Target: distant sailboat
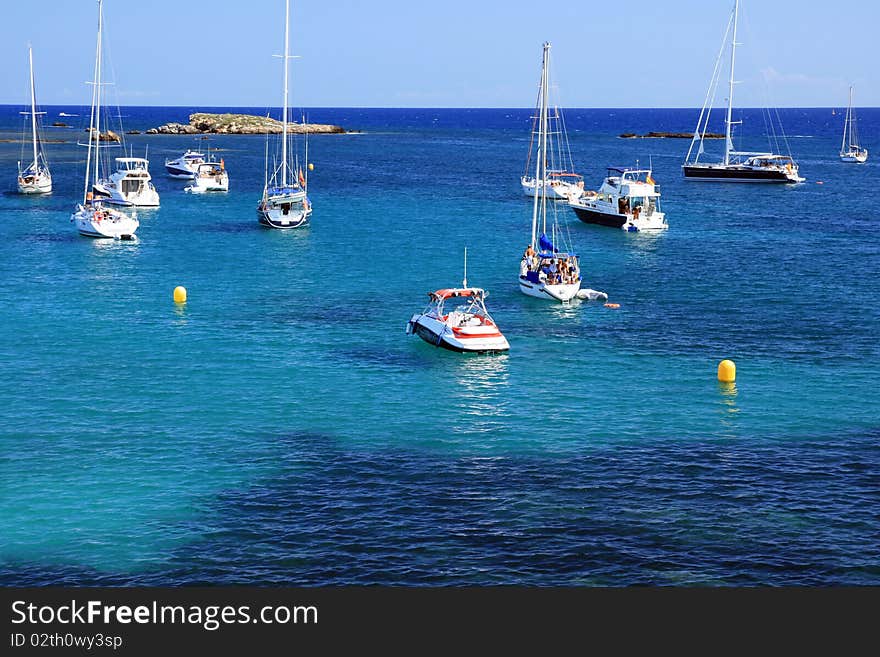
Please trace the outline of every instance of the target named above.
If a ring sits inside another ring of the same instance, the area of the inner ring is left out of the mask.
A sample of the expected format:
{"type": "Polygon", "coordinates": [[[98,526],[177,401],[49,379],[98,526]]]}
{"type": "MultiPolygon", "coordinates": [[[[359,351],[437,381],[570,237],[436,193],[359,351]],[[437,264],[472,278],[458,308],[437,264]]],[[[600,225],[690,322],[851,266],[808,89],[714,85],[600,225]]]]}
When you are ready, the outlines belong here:
{"type": "Polygon", "coordinates": [[[19,161],[18,165],[18,191],[23,194],[44,194],[52,191],[52,178],[43,151],[37,126],[37,116],[45,114],[45,112],[37,112],[36,107],[32,49],[28,47],[30,77],[31,107],[30,113],[22,112],[30,115],[32,145],[33,149],[33,160],[23,171],[19,161]]]}
{"type": "Polygon", "coordinates": [[[724,48],[719,54],[707,94],[689,150],[682,168],[684,177],[689,180],[728,182],[797,183],[805,180],[798,174],[798,166],[791,156],[768,152],[736,151],[733,146],[732,127],[742,121],[734,121],[732,115],[734,86],[736,82],[734,76],[736,49],[737,26],[740,0],[736,0],[725,38],[731,31],[728,101],[725,124],[725,148],[722,161],[708,163],[700,161],[704,153],[704,141],[707,131],[714,93],[720,74],[719,66],[724,48]]]}
{"type": "Polygon", "coordinates": [[[840,161],[847,162],[864,163],[867,159],[868,153],[867,149],[860,147],[857,126],[857,122],[853,105],[853,87],[850,86],[849,101],[845,118],[843,137],[840,152],[840,161]]]}
{"type": "Polygon", "coordinates": [[[307,195],[307,181],[301,169],[297,168],[296,173],[288,161],[288,108],[289,86],[288,80],[289,54],[289,27],[290,1],[286,0],[283,65],[282,155],[281,163],[267,179],[260,202],[257,208],[258,219],[261,225],[272,228],[280,229],[304,227],[308,225],[312,208],[307,195]]]}
{"type": "Polygon", "coordinates": [[[102,85],[101,79],[102,63],[103,9],[103,0],[98,0],[98,24],[95,68],[90,119],[88,150],[85,174],[83,202],[78,205],[71,218],[79,233],[84,236],[98,238],[133,239],[139,224],[137,219],[117,209],[105,205],[103,199],[95,198],[93,189],[99,183],[101,139],[101,113],[102,85]]]}
{"type": "MultiPolygon", "coordinates": [[[[580,198],[584,191],[584,183],[583,176],[575,172],[563,114],[557,105],[551,105],[549,97],[550,85],[549,80],[547,90],[540,90],[533,119],[529,151],[521,181],[523,192],[530,197],[535,197],[541,187],[545,190],[548,198],[555,200],[571,200],[580,198]],[[533,159],[539,146],[539,121],[544,121],[545,134],[547,138],[547,147],[544,155],[547,161],[544,171],[544,178],[538,180],[532,175],[533,159]],[[548,107],[546,116],[542,118],[540,104],[545,101],[548,107]]],[[[550,75],[548,62],[548,76],[550,75]]]]}
{"type": "MultiPolygon", "coordinates": [[[[529,296],[563,302],[568,302],[576,296],[581,286],[579,259],[576,254],[560,251],[554,243],[559,238],[555,218],[551,229],[551,236],[547,236],[547,202],[551,192],[548,185],[538,185],[534,196],[530,243],[521,259],[519,278],[520,291],[529,296]]],[[[548,102],[550,43],[543,44],[542,72],[538,106],[539,111],[534,180],[547,180],[547,162],[549,111],[548,102]]]]}

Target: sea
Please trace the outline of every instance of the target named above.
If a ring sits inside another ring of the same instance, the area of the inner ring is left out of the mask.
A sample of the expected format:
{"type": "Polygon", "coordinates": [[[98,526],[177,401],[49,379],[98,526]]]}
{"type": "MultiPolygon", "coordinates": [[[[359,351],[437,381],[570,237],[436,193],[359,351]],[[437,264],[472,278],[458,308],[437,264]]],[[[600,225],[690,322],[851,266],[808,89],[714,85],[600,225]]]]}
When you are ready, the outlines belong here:
{"type": "MultiPolygon", "coordinates": [[[[19,105],[0,108],[0,491],[0,585],[83,585],[728,586],[880,585],[880,319],[879,108],[857,110],[868,162],[859,166],[838,161],[845,108],[779,109],[785,138],[806,182],[786,187],[683,181],[688,139],[619,138],[620,133],[692,132],[699,111],[686,109],[566,109],[565,120],[573,161],[589,189],[598,189],[608,166],[651,166],[670,229],[655,235],[582,224],[565,204],[551,204],[549,219],[580,257],[585,286],[606,292],[616,308],[588,301],[562,305],[525,297],[516,286],[520,257],[530,238],[532,205],[519,186],[529,147],[531,109],[417,109],[307,108],[307,121],[342,125],[349,133],[299,139],[295,151],[310,170],[311,227],[286,232],[263,229],[254,213],[278,142],[262,135],[125,135],[124,153],[147,157],[162,207],[137,211],[141,227],[132,243],[79,237],[69,217],[82,196],[88,107],[46,106],[46,151],[56,185],[52,195],[28,198],[14,193],[17,161],[28,159],[19,105]],[[487,306],[512,347],[505,355],[462,355],[438,349],[404,332],[409,317],[425,307],[429,290],[461,284],[467,247],[467,283],[488,289],[487,306]],[[164,174],[164,161],[192,148],[210,148],[230,171],[230,192],[195,196],[164,174]],[[723,358],[736,362],[736,383],[718,383],[717,366],[723,358]],[[176,285],[188,290],[185,305],[171,298],[176,285]]],[[[266,108],[120,107],[122,132],[187,121],[192,111],[266,113],[266,108]]],[[[767,113],[739,109],[738,147],[764,150],[767,113]]]]}

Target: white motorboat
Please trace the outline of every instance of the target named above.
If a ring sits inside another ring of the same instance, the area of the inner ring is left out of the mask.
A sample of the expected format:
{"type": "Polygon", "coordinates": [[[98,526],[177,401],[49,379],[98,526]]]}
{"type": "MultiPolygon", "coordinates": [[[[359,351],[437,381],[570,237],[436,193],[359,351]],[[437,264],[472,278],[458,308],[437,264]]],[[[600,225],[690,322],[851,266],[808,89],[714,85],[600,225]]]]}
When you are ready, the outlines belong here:
{"type": "MultiPolygon", "coordinates": [[[[568,302],[575,297],[581,285],[579,259],[576,254],[559,250],[554,244],[560,237],[556,215],[556,203],[551,203],[553,215],[552,230],[552,240],[547,235],[547,209],[549,194],[548,185],[538,185],[533,200],[533,207],[530,242],[521,260],[518,280],[520,289],[525,295],[562,302],[568,302]],[[542,231],[538,236],[539,225],[542,231]]],[[[548,102],[550,51],[550,43],[544,43],[543,48],[541,81],[538,102],[538,116],[534,180],[546,180],[549,161],[547,154],[549,139],[549,111],[548,102]]]]}
{"type": "Polygon", "coordinates": [[[845,118],[843,135],[840,152],[840,158],[842,162],[863,163],[867,160],[868,153],[867,149],[860,146],[855,111],[853,104],[853,88],[851,85],[849,96],[849,102],[845,118]]]}
{"type": "Polygon", "coordinates": [[[107,203],[125,206],[139,206],[152,207],[159,206],[159,195],[151,181],[151,176],[148,169],[150,163],[146,158],[126,157],[115,158],[117,170],[107,178],[98,181],[94,186],[95,195],[104,199],[107,203]]]}
{"type": "Polygon", "coordinates": [[[734,71],[737,42],[737,27],[739,12],[739,0],[735,0],[734,6],[716,63],[696,129],[682,169],[685,179],[700,181],[769,183],[799,183],[805,180],[799,173],[798,166],[792,157],[780,122],[774,122],[770,111],[766,115],[770,124],[779,123],[777,127],[771,126],[772,139],[777,142],[780,136],[790,154],[785,155],[769,152],[737,151],[733,146],[732,127],[743,122],[733,120],[734,71]],[[701,161],[704,154],[704,144],[715,94],[720,79],[721,63],[728,36],[731,33],[728,101],[725,124],[725,150],[721,162],[701,161]]]}
{"type": "Polygon", "coordinates": [[[201,193],[217,191],[227,192],[229,188],[229,178],[223,158],[218,162],[212,161],[200,163],[196,170],[196,174],[190,185],[185,187],[185,191],[192,193],[201,193]]]}
{"type": "Polygon", "coordinates": [[[578,198],[584,193],[584,183],[583,176],[575,172],[563,114],[557,105],[549,109],[549,97],[548,102],[547,116],[542,118],[541,109],[542,98],[539,94],[531,132],[529,150],[523,175],[520,180],[523,192],[530,197],[535,197],[541,187],[547,199],[558,200],[569,200],[578,198]],[[547,143],[545,155],[548,160],[541,179],[535,178],[532,171],[535,154],[539,147],[540,125],[541,120],[545,123],[547,143]]]}
{"type": "Polygon", "coordinates": [[[569,205],[580,220],[586,223],[614,227],[633,232],[640,231],[660,230],[668,228],[664,214],[660,209],[660,195],[650,169],[609,167],[603,183],[598,192],[587,192],[579,199],[570,201],[569,205]]]}
{"type": "Polygon", "coordinates": [[[258,219],[261,225],[275,229],[298,228],[307,226],[313,208],[307,196],[308,181],[301,168],[290,166],[288,142],[289,135],[288,124],[289,76],[289,29],[290,1],[286,0],[283,60],[283,88],[281,152],[281,161],[272,174],[268,176],[268,144],[267,146],[266,169],[267,174],[262,197],[257,208],[258,219]]]}
{"type": "Polygon", "coordinates": [[[416,334],[431,345],[458,352],[497,352],[509,350],[509,344],[486,309],[485,302],[488,292],[481,288],[469,287],[467,283],[467,250],[465,249],[465,272],[461,288],[444,288],[428,293],[430,302],[423,312],[412,315],[406,326],[406,334],[416,334]],[[458,303],[452,311],[448,310],[447,303],[458,303]]]}
{"type": "Polygon", "coordinates": [[[28,48],[29,61],[31,101],[31,111],[21,113],[30,116],[31,138],[33,150],[32,160],[28,166],[22,169],[20,161],[18,165],[17,187],[20,194],[43,194],[52,192],[52,177],[47,164],[39,134],[37,116],[46,114],[43,112],[38,112],[36,108],[32,48],[28,48]]]}
{"type": "Polygon", "coordinates": [[[70,217],[80,235],[97,238],[133,239],[139,224],[137,218],[118,209],[106,206],[104,199],[96,198],[91,188],[98,185],[101,143],[99,126],[101,118],[101,95],[102,85],[101,80],[103,16],[103,0],[99,0],[97,43],[95,70],[93,89],[91,118],[84,184],[83,200],[70,217]]]}
{"type": "Polygon", "coordinates": [[[192,179],[196,176],[199,165],[208,161],[203,152],[192,150],[187,150],[184,154],[177,158],[173,159],[166,159],[165,166],[168,175],[173,178],[180,179],[192,179]]]}
{"type": "Polygon", "coordinates": [[[480,288],[464,287],[439,289],[428,294],[430,302],[424,311],[413,315],[407,324],[406,330],[407,334],[415,334],[431,345],[458,352],[497,352],[509,350],[510,345],[489,314],[485,306],[486,291],[480,288]],[[462,302],[450,311],[444,306],[454,302],[462,302]]]}

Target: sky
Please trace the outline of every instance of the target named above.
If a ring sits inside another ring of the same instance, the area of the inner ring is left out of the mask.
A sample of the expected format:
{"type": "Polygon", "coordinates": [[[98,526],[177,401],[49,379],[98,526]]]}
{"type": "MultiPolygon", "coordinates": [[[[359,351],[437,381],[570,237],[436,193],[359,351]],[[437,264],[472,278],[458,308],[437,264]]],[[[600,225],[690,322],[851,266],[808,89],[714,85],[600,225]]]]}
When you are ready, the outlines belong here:
{"type": "MultiPolygon", "coordinates": [[[[625,2],[571,1],[555,3],[514,0],[291,0],[291,53],[300,56],[291,63],[291,107],[533,107],[544,40],[552,43],[552,70],[558,104],[567,107],[701,107],[732,6],[732,0],[629,0],[625,2]]],[[[281,60],[272,56],[283,48],[284,0],[210,0],[201,3],[178,0],[105,0],[106,42],[114,86],[109,99],[118,105],[223,106],[265,107],[281,105],[281,60]]],[[[838,107],[846,104],[849,85],[854,84],[856,106],[880,106],[880,59],[870,35],[880,21],[880,3],[873,0],[742,0],[735,96],[737,106],[838,107]]],[[[0,104],[27,102],[27,43],[33,43],[39,104],[89,104],[90,92],[84,82],[92,78],[97,16],[97,0],[41,0],[35,15],[32,2],[0,0],[0,104]]]]}

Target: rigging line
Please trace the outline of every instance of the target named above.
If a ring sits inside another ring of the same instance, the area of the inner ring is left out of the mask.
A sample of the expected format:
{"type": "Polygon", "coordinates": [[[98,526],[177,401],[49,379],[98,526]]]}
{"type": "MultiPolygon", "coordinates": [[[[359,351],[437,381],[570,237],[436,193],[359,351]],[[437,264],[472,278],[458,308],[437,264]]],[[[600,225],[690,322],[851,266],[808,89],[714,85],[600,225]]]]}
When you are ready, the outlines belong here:
{"type": "Polygon", "coordinates": [[[720,63],[723,56],[728,37],[733,21],[733,12],[731,12],[724,35],[721,41],[721,46],[717,55],[713,72],[700,114],[695,132],[690,146],[685,161],[689,163],[691,154],[696,143],[700,142],[700,151],[702,151],[702,143],[708,128],[709,118],[717,89],[720,67],[720,63]],[[701,127],[705,117],[705,126],[701,127]]]}

